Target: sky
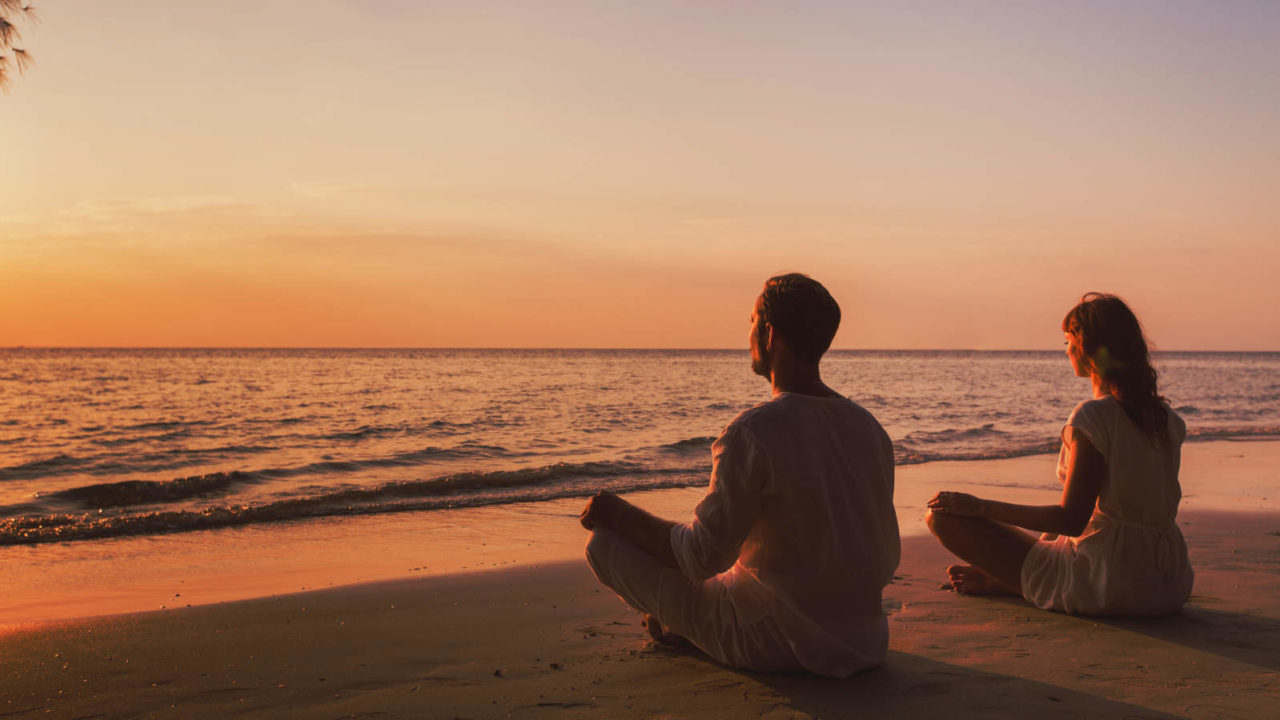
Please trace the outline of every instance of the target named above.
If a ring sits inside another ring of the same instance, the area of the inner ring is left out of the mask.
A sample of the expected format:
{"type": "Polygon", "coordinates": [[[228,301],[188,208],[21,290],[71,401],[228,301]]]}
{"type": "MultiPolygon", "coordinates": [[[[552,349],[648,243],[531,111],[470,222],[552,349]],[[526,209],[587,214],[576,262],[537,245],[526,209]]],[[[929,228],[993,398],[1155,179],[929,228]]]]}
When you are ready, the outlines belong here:
{"type": "Polygon", "coordinates": [[[36,63],[0,97],[0,346],[618,347],[745,348],[751,302],[772,273],[804,271],[827,285],[844,309],[835,348],[1061,349],[1060,319],[1084,291],[1113,291],[1131,302],[1156,347],[1171,350],[1280,350],[1280,47],[1280,2],[636,2],[333,0],[177,3],[166,0],[47,0],[39,24],[18,26],[36,63]]]}

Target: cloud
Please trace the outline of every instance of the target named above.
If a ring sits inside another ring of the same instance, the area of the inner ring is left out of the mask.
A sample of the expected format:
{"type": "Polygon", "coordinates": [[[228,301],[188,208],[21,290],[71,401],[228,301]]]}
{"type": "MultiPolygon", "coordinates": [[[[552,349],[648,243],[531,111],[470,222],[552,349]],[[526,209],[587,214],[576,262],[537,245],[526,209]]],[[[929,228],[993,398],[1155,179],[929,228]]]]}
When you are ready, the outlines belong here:
{"type": "Polygon", "coordinates": [[[361,195],[385,192],[385,189],[371,184],[324,180],[300,180],[292,183],[289,187],[292,192],[298,196],[316,198],[328,198],[352,195],[361,195]]]}
{"type": "Polygon", "coordinates": [[[132,242],[153,241],[163,243],[173,239],[220,238],[244,234],[246,229],[278,231],[292,219],[291,212],[222,195],[172,195],[128,198],[88,199],[63,208],[41,213],[0,216],[0,242],[10,246],[21,244],[78,243],[87,239],[107,240],[127,238],[132,242]]]}
{"type": "Polygon", "coordinates": [[[88,200],[79,202],[66,210],[64,214],[70,217],[110,220],[141,215],[151,215],[198,212],[214,209],[221,210],[238,207],[248,207],[243,203],[237,203],[234,198],[227,196],[159,196],[129,199],[103,200],[88,200]]]}

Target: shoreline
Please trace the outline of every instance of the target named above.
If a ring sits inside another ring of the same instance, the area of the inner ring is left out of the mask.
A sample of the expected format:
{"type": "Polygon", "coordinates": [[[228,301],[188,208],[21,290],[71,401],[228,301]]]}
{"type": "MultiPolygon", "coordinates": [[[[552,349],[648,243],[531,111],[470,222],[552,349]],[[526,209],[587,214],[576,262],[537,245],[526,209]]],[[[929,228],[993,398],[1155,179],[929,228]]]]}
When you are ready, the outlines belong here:
{"type": "MultiPolygon", "coordinates": [[[[0,571],[11,589],[0,600],[0,631],[53,621],[196,606],[381,581],[580,560],[585,536],[576,519],[585,499],[569,498],[540,502],[364,516],[347,516],[160,535],[0,548],[0,571]]],[[[955,489],[1014,502],[1041,503],[1057,499],[1056,454],[990,460],[942,461],[897,467],[895,499],[902,538],[928,535],[923,522],[924,504],[937,489],[955,489]]],[[[1184,445],[1182,475],[1184,495],[1180,516],[1197,511],[1280,511],[1280,480],[1269,469],[1280,468],[1280,440],[1230,439],[1184,445]]],[[[705,490],[704,486],[629,492],[627,497],[657,514],[685,520],[705,490]]]]}
{"type": "Polygon", "coordinates": [[[522,718],[531,717],[699,718],[936,717],[982,718],[1035,716],[1045,718],[1116,717],[1262,720],[1271,716],[1280,692],[1280,571],[1280,512],[1189,512],[1185,522],[1197,577],[1194,595],[1179,615],[1149,619],[1074,617],[1037,610],[1019,599],[966,597],[938,589],[950,556],[931,537],[904,537],[902,565],[883,597],[890,624],[890,652],[883,666],[843,680],[796,674],[767,675],[727,669],[699,653],[668,650],[649,643],[638,614],[598,585],[581,559],[379,582],[173,610],[77,619],[0,631],[0,714],[13,718],[150,717],[217,718],[243,713],[256,717],[522,718]]]}

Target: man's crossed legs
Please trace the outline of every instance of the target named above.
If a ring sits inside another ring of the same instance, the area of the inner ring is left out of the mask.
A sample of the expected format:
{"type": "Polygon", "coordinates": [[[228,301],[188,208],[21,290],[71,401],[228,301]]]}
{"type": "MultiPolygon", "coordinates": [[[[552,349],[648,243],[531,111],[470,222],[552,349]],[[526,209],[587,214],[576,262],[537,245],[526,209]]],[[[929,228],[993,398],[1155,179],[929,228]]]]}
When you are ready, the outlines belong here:
{"type": "Polygon", "coordinates": [[[586,547],[587,561],[601,583],[612,589],[629,605],[640,612],[656,617],[661,627],[658,633],[670,633],[687,639],[714,659],[730,666],[759,671],[790,671],[802,669],[792,650],[773,617],[766,615],[743,624],[730,596],[731,589],[717,577],[701,582],[692,581],[677,570],[664,565],[610,529],[596,527],[586,547]]]}

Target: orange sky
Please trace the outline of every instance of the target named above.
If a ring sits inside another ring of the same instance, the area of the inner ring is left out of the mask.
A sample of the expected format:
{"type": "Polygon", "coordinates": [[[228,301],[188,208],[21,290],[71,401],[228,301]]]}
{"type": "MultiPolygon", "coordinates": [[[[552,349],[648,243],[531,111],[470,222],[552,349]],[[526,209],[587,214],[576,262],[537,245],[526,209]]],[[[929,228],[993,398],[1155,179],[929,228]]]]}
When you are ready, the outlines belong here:
{"type": "Polygon", "coordinates": [[[1261,4],[974,3],[732,3],[577,3],[260,2],[244,8],[151,1],[129,6],[63,0],[43,6],[43,23],[21,29],[37,63],[0,101],[0,345],[632,347],[741,347],[752,300],[765,276],[803,270],[829,285],[847,317],[835,346],[849,348],[1058,348],[1060,316],[1084,290],[1116,291],[1132,302],[1159,348],[1280,350],[1280,202],[1280,50],[1280,6],[1261,4]]]}

